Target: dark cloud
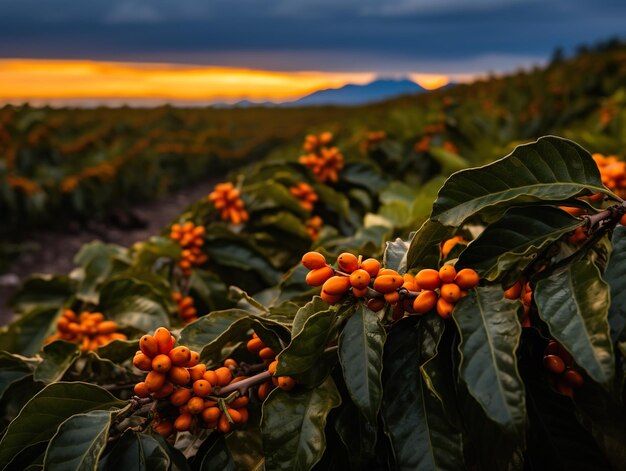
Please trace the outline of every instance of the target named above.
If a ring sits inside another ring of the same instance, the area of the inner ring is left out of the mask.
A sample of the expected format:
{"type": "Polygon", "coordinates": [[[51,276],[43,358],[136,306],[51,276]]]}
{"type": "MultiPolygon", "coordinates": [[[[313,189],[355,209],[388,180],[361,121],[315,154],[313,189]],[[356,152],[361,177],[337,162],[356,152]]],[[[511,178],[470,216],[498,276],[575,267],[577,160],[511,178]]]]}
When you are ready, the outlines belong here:
{"type": "Polygon", "coordinates": [[[574,46],[626,33],[626,2],[613,0],[562,0],[549,2],[537,0],[179,0],[89,0],[0,0],[0,57],[53,58],[165,61],[275,69],[348,70],[447,72],[465,67],[507,68],[546,59],[557,45],[571,50],[574,46]]]}

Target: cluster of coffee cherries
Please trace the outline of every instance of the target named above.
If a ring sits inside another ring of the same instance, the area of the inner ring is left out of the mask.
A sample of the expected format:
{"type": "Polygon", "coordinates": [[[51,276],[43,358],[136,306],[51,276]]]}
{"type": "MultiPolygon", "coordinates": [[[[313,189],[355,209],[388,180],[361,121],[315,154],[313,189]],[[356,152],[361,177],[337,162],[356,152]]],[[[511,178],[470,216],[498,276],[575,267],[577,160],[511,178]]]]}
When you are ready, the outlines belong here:
{"type": "Polygon", "coordinates": [[[392,307],[394,319],[408,314],[425,314],[435,309],[442,318],[449,318],[457,301],[467,294],[467,290],[477,286],[480,277],[474,270],[467,268],[457,272],[452,264],[445,265],[438,270],[424,268],[414,275],[409,273],[401,275],[395,270],[381,267],[380,262],[373,258],[364,259],[347,252],[340,254],[337,260],[337,270],[328,264],[324,256],[317,252],[307,252],[302,259],[302,264],[311,271],[307,274],[306,283],[312,286],[322,286],[320,297],[330,304],[339,303],[349,294],[357,298],[366,298],[368,307],[377,312],[388,302],[392,307]]]}
{"type": "Polygon", "coordinates": [[[312,211],[314,206],[318,199],[318,196],[315,192],[312,187],[305,182],[301,182],[290,188],[289,189],[290,194],[299,200],[301,206],[308,211],[312,211]]]}
{"type": "Polygon", "coordinates": [[[194,301],[192,297],[188,296],[184,296],[183,294],[175,291],[172,295],[173,300],[177,302],[178,308],[178,313],[184,324],[187,324],[197,319],[197,311],[194,305],[194,301]]]}
{"type": "Polygon", "coordinates": [[[309,135],[305,138],[304,149],[308,153],[299,157],[299,163],[310,168],[316,177],[321,182],[338,182],[339,171],[344,167],[344,158],[336,146],[329,147],[332,141],[332,134],[328,133],[323,133],[318,136],[309,135]]]}
{"type": "Polygon", "coordinates": [[[319,239],[319,235],[321,230],[323,226],[323,221],[321,217],[316,215],[317,216],[313,216],[305,222],[305,227],[308,234],[310,238],[314,241],[319,239]]]}
{"type": "Polygon", "coordinates": [[[238,225],[249,220],[249,215],[245,208],[244,202],[241,198],[240,191],[230,182],[216,184],[214,190],[208,195],[208,199],[212,202],[216,210],[220,211],[220,217],[222,221],[229,221],[233,224],[238,225]]]}
{"type": "Polygon", "coordinates": [[[560,393],[568,396],[574,398],[574,390],[581,387],[584,383],[584,379],[582,375],[573,368],[573,359],[570,353],[558,342],[554,340],[550,340],[544,352],[543,363],[546,370],[551,373],[550,380],[553,387],[560,393]]]}
{"type": "Polygon", "coordinates": [[[615,156],[604,156],[603,154],[595,153],[592,157],[598,166],[603,184],[616,194],[622,198],[626,198],[626,162],[620,160],[615,156]]]}
{"type": "Polygon", "coordinates": [[[278,362],[275,354],[273,350],[265,345],[254,331],[251,339],[247,343],[247,349],[250,353],[258,355],[268,366],[268,371],[272,376],[271,380],[266,381],[260,385],[257,391],[258,398],[263,402],[273,388],[278,387],[286,391],[290,391],[296,386],[296,380],[289,376],[276,376],[275,373],[278,362]]]}
{"type": "Polygon", "coordinates": [[[521,300],[523,307],[524,315],[521,321],[522,327],[531,327],[529,313],[532,302],[532,290],[529,282],[526,282],[524,278],[522,278],[504,292],[505,298],[512,300],[521,300]]]}
{"type": "Polygon", "coordinates": [[[236,391],[226,398],[210,395],[216,391],[219,395],[219,389],[247,378],[246,376],[235,377],[233,373],[238,367],[237,363],[231,359],[226,360],[223,366],[213,370],[208,370],[205,364],[199,362],[200,355],[183,346],[175,347],[176,340],[166,328],[160,326],[153,335],[144,335],[139,342],[140,349],[133,358],[133,363],[136,368],[148,372],[144,380],[135,385],[134,392],[139,398],[151,397],[162,402],[161,407],[157,407],[159,414],[153,425],[154,430],[167,437],[174,431],[186,431],[195,425],[211,428],[215,428],[224,433],[229,432],[233,424],[242,424],[248,421],[248,397],[242,396],[236,391]]]}
{"type": "Polygon", "coordinates": [[[177,223],[172,225],[170,233],[170,238],[180,244],[182,248],[181,255],[181,259],[178,264],[184,276],[189,276],[193,267],[202,265],[208,260],[207,255],[203,253],[201,248],[204,244],[204,237],[206,230],[204,226],[200,225],[195,225],[190,220],[181,225],[177,223]]]}
{"type": "Polygon", "coordinates": [[[101,346],[105,345],[114,340],[127,340],[126,335],[117,332],[118,326],[116,321],[106,320],[103,314],[99,312],[83,312],[78,315],[71,309],[65,309],[57,321],[57,332],[47,338],[45,343],[49,343],[55,340],[60,339],[79,344],[83,352],[96,350],[101,346]]]}

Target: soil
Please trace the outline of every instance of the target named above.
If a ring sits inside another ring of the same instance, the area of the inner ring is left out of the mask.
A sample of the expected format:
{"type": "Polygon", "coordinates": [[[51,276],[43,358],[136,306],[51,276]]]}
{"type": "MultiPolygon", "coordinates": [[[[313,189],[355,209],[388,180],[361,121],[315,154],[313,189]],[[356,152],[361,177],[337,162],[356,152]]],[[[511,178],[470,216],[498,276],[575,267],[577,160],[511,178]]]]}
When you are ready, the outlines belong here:
{"type": "Polygon", "coordinates": [[[160,200],[136,206],[116,213],[109,223],[95,223],[86,228],[68,224],[67,231],[51,230],[34,232],[25,236],[22,242],[33,249],[22,254],[13,262],[5,273],[0,275],[0,326],[11,322],[12,313],[7,304],[12,294],[28,276],[39,273],[69,273],[74,267],[72,261],[74,256],[83,244],[96,240],[127,246],[159,233],[185,208],[210,192],[217,179],[213,178],[178,191],[160,200]]]}

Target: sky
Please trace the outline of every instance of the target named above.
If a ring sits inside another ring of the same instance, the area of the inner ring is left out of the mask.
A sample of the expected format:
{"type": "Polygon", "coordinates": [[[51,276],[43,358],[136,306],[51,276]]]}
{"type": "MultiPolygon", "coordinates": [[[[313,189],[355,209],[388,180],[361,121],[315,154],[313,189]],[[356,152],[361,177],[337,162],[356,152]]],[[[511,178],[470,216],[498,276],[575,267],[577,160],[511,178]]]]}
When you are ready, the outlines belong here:
{"type": "Polygon", "coordinates": [[[490,72],[502,73],[545,63],[557,46],[571,53],[579,44],[588,44],[614,36],[626,37],[626,2],[620,0],[121,0],[0,0],[0,101],[19,101],[160,99],[166,101],[289,100],[318,89],[350,83],[364,83],[376,77],[410,77],[431,89],[449,80],[465,81],[490,72]]]}

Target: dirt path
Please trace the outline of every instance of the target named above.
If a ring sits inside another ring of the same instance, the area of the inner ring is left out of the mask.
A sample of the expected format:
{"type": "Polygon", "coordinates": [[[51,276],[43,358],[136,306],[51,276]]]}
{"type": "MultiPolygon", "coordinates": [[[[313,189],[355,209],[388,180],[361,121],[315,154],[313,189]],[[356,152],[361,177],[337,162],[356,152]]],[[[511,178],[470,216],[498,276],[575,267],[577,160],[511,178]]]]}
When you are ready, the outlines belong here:
{"type": "Polygon", "coordinates": [[[217,179],[211,179],[186,188],[170,195],[161,200],[133,207],[131,212],[141,224],[137,224],[143,227],[125,228],[118,225],[106,224],[95,224],[90,228],[76,229],[71,232],[49,231],[40,231],[27,236],[24,241],[32,243],[38,250],[22,254],[10,267],[5,274],[0,276],[0,326],[9,323],[12,314],[6,305],[11,295],[24,279],[35,273],[66,273],[74,268],[72,261],[73,257],[83,244],[98,239],[110,243],[128,246],[137,241],[144,240],[158,233],[168,224],[186,207],[211,191],[217,179]]]}

